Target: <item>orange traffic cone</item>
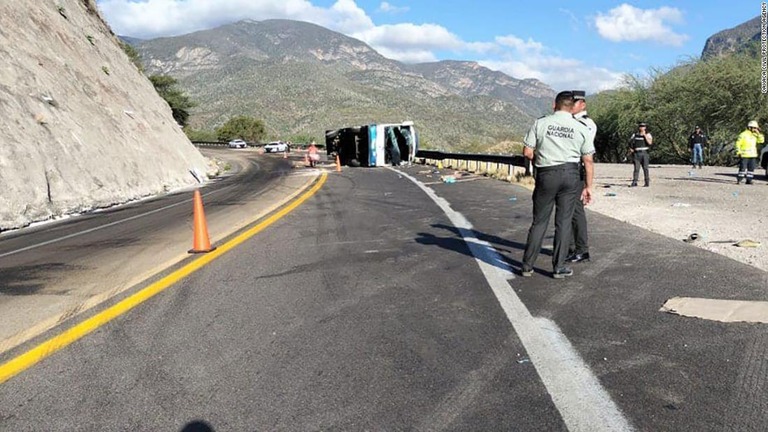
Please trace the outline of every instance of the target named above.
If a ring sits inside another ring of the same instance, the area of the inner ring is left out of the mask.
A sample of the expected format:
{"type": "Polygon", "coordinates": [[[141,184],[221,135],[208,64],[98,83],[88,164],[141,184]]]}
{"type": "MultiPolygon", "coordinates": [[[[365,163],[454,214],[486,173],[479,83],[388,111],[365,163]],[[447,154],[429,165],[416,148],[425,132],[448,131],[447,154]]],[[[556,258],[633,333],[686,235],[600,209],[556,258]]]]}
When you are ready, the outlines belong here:
{"type": "Polygon", "coordinates": [[[211,246],[203,206],[201,194],[199,190],[195,190],[193,197],[193,225],[194,229],[193,248],[187,252],[192,253],[206,253],[214,250],[216,248],[211,246]]]}
{"type": "Polygon", "coordinates": [[[339,155],[337,153],[336,158],[336,170],[337,172],[341,172],[341,167],[339,155]]]}

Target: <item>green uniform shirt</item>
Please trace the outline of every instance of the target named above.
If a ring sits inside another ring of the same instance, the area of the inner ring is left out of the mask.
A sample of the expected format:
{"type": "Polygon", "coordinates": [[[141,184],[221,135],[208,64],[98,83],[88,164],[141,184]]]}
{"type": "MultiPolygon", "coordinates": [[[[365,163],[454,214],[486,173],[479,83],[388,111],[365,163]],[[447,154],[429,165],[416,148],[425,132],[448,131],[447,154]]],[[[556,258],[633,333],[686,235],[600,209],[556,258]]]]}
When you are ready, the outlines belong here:
{"type": "Polygon", "coordinates": [[[524,145],[536,150],[535,166],[539,168],[560,165],[567,163],[579,163],[583,155],[589,155],[595,152],[592,134],[587,126],[574,118],[572,114],[564,111],[557,111],[550,115],[537,119],[524,138],[524,145]]]}

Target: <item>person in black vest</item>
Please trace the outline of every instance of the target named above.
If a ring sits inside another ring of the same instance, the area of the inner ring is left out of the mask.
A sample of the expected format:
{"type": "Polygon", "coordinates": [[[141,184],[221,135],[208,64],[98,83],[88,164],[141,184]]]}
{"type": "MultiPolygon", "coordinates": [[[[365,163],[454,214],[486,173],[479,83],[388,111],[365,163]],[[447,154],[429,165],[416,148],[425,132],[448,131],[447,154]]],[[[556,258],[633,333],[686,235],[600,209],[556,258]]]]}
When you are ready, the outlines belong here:
{"type": "Polygon", "coordinates": [[[644,175],[644,186],[648,187],[650,182],[649,173],[649,153],[650,148],[653,144],[653,139],[651,134],[647,130],[647,124],[641,121],[638,125],[638,132],[634,132],[629,141],[630,152],[634,155],[634,169],[631,187],[636,187],[638,180],[640,168],[642,167],[644,175]]]}
{"type": "Polygon", "coordinates": [[[689,138],[689,146],[691,150],[692,154],[692,167],[695,168],[698,164],[698,168],[701,169],[703,161],[703,147],[707,145],[708,140],[706,135],[702,132],[701,128],[697,124],[694,131],[689,138]]]}

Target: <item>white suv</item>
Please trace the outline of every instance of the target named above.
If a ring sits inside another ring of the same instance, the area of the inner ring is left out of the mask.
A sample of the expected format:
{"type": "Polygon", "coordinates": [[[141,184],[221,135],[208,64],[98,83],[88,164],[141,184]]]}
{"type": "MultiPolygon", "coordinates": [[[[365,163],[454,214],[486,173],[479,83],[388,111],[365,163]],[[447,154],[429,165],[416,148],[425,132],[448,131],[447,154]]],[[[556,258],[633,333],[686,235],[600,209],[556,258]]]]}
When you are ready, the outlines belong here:
{"type": "Polygon", "coordinates": [[[766,170],[766,179],[768,179],[768,144],[766,144],[763,148],[761,152],[759,160],[760,166],[766,170]]]}
{"type": "Polygon", "coordinates": [[[288,147],[287,143],[279,141],[275,141],[277,142],[271,142],[264,146],[264,150],[266,153],[275,152],[284,152],[288,151],[288,147]]]}
{"type": "Polygon", "coordinates": [[[247,144],[244,140],[240,139],[235,139],[229,142],[229,148],[246,148],[247,144]]]}

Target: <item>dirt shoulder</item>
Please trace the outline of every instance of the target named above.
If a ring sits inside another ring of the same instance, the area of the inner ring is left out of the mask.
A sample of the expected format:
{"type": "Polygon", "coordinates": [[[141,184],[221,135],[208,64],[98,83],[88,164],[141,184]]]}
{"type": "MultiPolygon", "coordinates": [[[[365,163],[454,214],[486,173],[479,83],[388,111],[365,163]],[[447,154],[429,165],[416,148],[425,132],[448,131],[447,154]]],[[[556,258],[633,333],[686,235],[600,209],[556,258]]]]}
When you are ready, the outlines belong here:
{"type": "MultiPolygon", "coordinates": [[[[695,232],[702,237],[691,244],[756,267],[764,271],[768,271],[768,193],[768,182],[765,177],[765,170],[757,170],[754,185],[736,184],[737,167],[706,167],[699,169],[678,165],[652,165],[650,170],[651,184],[648,188],[640,187],[630,188],[633,166],[628,164],[597,164],[595,170],[596,201],[587,208],[591,210],[681,241],[695,232]],[[736,247],[734,243],[747,239],[760,242],[761,246],[754,248],[736,247]]],[[[639,179],[642,186],[642,171],[639,179]]]]}

